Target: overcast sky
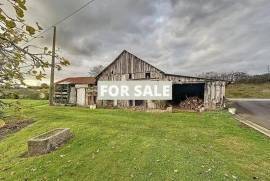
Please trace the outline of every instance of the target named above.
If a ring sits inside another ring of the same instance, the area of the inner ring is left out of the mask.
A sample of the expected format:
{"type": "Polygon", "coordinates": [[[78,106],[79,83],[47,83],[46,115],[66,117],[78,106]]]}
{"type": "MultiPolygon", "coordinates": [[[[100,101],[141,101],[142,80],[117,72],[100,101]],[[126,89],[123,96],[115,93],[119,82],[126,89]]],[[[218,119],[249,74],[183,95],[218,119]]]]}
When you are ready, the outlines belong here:
{"type": "MultiPolygon", "coordinates": [[[[61,54],[69,59],[72,65],[60,72],[57,72],[56,79],[73,76],[88,76],[89,67],[101,64],[108,65],[119,54],[125,49],[166,72],[187,75],[195,75],[203,72],[214,71],[243,71],[249,73],[263,73],[267,71],[267,64],[270,64],[270,0],[265,0],[96,0],[96,1],[57,27],[57,47],[61,49],[61,54]]],[[[45,28],[67,16],[89,0],[27,0],[28,7],[27,18],[30,22],[37,22],[45,28]]],[[[51,31],[44,35],[43,39],[31,42],[40,46],[51,46],[51,31]]]]}

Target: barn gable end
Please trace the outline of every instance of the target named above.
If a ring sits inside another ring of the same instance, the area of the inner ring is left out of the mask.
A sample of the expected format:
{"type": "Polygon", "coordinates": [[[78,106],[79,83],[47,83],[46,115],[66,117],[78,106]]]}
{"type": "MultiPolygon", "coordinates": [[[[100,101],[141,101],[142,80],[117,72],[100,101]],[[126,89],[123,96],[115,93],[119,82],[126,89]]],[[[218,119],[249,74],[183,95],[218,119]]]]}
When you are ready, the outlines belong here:
{"type": "Polygon", "coordinates": [[[97,76],[97,80],[127,80],[154,79],[160,79],[164,78],[165,74],[164,72],[155,67],[141,59],[130,53],[125,50],[110,64],[97,76]]]}

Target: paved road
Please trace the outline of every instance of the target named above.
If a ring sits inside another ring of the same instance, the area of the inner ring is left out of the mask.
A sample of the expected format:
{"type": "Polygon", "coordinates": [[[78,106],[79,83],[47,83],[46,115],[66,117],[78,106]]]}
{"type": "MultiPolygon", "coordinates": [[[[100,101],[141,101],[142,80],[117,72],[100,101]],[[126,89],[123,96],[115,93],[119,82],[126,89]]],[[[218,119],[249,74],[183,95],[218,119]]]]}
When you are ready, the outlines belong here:
{"type": "Polygon", "coordinates": [[[238,108],[237,109],[237,113],[241,116],[257,124],[270,130],[270,99],[266,99],[262,100],[258,99],[232,99],[232,100],[234,103],[234,107],[238,108]]]}

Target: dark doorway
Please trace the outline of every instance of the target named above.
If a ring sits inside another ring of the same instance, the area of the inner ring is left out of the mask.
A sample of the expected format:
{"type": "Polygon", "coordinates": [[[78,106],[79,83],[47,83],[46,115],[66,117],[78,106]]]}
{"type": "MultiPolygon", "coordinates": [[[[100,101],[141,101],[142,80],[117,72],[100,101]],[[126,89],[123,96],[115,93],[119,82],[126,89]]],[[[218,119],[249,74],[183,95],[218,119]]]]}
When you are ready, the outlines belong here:
{"type": "Polygon", "coordinates": [[[149,73],[145,73],[145,75],[146,79],[150,79],[151,78],[151,74],[149,73]]]}
{"type": "Polygon", "coordinates": [[[144,100],[135,100],[135,106],[144,106],[144,100]]]}
{"type": "Polygon", "coordinates": [[[172,89],[172,102],[171,100],[172,105],[179,105],[180,102],[185,100],[189,97],[197,97],[203,100],[204,98],[204,88],[205,84],[203,83],[198,83],[194,84],[173,84],[172,89]]]}
{"type": "Polygon", "coordinates": [[[129,100],[128,103],[129,101],[129,106],[132,107],[133,105],[133,100],[129,100]]]}

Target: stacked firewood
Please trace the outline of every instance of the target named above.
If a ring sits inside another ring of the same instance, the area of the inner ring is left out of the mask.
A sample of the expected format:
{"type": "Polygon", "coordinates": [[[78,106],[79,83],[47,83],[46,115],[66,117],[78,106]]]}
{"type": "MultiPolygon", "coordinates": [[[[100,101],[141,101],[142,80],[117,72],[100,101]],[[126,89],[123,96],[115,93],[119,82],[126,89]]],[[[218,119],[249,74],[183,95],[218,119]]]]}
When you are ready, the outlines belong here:
{"type": "Polygon", "coordinates": [[[202,108],[204,104],[203,105],[203,100],[197,97],[187,97],[187,99],[183,101],[180,102],[179,107],[179,108],[183,109],[194,110],[198,111],[202,108]]]}

